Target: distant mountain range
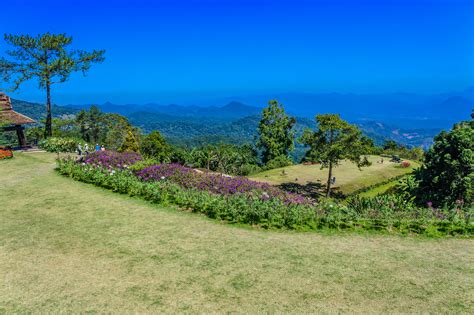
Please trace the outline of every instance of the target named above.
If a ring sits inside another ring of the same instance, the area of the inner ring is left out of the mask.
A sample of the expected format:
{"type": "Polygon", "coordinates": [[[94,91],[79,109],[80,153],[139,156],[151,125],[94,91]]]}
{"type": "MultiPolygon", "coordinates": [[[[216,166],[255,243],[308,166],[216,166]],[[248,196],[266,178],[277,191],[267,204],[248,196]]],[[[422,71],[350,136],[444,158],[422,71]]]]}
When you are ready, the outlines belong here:
{"type": "MultiPolygon", "coordinates": [[[[167,105],[151,104],[139,105],[134,104],[120,105],[108,102],[97,106],[104,112],[117,113],[128,117],[131,123],[147,132],[158,130],[173,142],[180,143],[213,142],[225,140],[236,143],[253,141],[262,109],[269,99],[278,98],[285,106],[290,114],[297,116],[297,129],[299,133],[305,128],[315,128],[314,115],[320,113],[340,113],[343,118],[358,125],[363,132],[380,144],[388,138],[406,145],[428,147],[432,142],[433,137],[443,129],[449,129],[455,122],[468,119],[473,106],[474,87],[461,92],[432,95],[425,95],[401,93],[395,94],[367,95],[333,93],[327,94],[288,94],[241,97],[227,102],[225,106],[167,105]]],[[[45,118],[44,105],[17,100],[13,100],[14,107],[19,111],[35,119],[45,118]]],[[[80,109],[88,109],[91,105],[69,105],[65,106],[53,106],[53,113],[58,116],[77,113],[80,109]]]]}
{"type": "MultiPolygon", "coordinates": [[[[249,106],[239,102],[230,102],[226,105],[221,107],[213,106],[208,106],[204,107],[200,106],[185,106],[173,104],[169,105],[148,104],[142,105],[129,104],[125,105],[118,105],[108,102],[98,106],[102,111],[106,112],[117,113],[126,116],[139,112],[146,113],[156,113],[179,117],[209,117],[225,119],[231,119],[260,114],[262,109],[253,106],[249,106]]],[[[83,109],[88,109],[92,105],[67,105],[66,107],[78,110],[83,109]]]]}
{"type": "MultiPolygon", "coordinates": [[[[379,121],[402,128],[413,129],[450,129],[455,122],[468,119],[474,105],[474,87],[457,92],[432,94],[393,93],[389,94],[313,93],[282,93],[242,96],[214,100],[210,105],[204,102],[202,106],[165,105],[155,104],[135,105],[137,104],[119,105],[108,102],[99,106],[104,112],[115,112],[126,116],[136,112],[150,112],[182,117],[212,117],[226,119],[235,119],[259,114],[270,99],[276,99],[285,105],[287,112],[295,116],[311,118],[320,113],[339,113],[344,119],[352,121],[379,121]],[[215,106],[215,104],[228,104],[224,106],[215,106]]],[[[67,105],[75,109],[87,108],[91,105],[67,105]]]]}
{"type": "MultiPolygon", "coordinates": [[[[118,113],[126,116],[132,124],[140,128],[147,133],[153,130],[158,130],[173,143],[190,145],[197,144],[214,143],[222,141],[226,141],[239,144],[253,141],[256,135],[261,109],[236,102],[232,102],[223,107],[209,107],[197,112],[197,107],[171,105],[173,106],[165,106],[154,112],[141,111],[135,112],[125,108],[128,106],[115,105],[108,103],[100,107],[102,111],[118,113]]],[[[381,144],[388,138],[407,145],[428,147],[431,143],[434,136],[438,133],[440,129],[402,129],[398,127],[375,121],[354,121],[365,134],[373,139],[377,144],[381,144]]],[[[17,100],[13,100],[13,105],[15,109],[24,114],[37,120],[45,118],[45,105],[17,100]]],[[[302,117],[297,117],[296,131],[299,136],[305,128],[315,128],[315,123],[313,119],[302,117]]],[[[55,116],[74,115],[79,111],[80,107],[53,106],[53,112],[55,116]]]]}
{"type": "Polygon", "coordinates": [[[270,99],[276,99],[283,103],[288,112],[296,116],[313,118],[315,114],[324,113],[339,113],[344,119],[353,121],[362,120],[380,121],[404,128],[428,128],[447,129],[452,127],[453,123],[463,120],[469,119],[471,111],[474,107],[474,86],[461,91],[457,91],[449,93],[429,94],[399,93],[375,94],[331,93],[269,93],[260,95],[238,96],[216,100],[217,103],[224,104],[232,100],[259,107],[265,106],[270,99]]]}

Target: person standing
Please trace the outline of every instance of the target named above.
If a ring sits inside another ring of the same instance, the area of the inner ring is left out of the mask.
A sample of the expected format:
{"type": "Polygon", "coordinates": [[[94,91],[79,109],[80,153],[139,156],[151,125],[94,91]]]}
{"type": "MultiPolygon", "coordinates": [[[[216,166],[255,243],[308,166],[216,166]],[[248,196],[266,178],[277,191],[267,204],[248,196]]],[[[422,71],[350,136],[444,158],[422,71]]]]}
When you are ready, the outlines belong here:
{"type": "Polygon", "coordinates": [[[89,148],[88,143],[85,143],[84,148],[85,155],[88,156],[89,154],[89,148]]]}
{"type": "Polygon", "coordinates": [[[103,144],[100,149],[101,151],[105,151],[105,148],[103,144]]]}
{"type": "Polygon", "coordinates": [[[95,147],[95,151],[100,151],[101,148],[98,143],[97,145],[96,143],[95,147]]]}

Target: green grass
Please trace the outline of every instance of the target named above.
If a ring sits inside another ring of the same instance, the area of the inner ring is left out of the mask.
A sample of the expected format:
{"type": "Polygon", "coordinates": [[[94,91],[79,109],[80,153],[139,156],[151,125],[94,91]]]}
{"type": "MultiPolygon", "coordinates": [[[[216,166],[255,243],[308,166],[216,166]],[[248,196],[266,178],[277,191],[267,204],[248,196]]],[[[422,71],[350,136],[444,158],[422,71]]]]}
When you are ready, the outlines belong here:
{"type": "Polygon", "coordinates": [[[433,239],[378,235],[374,234],[273,232],[220,224],[198,215],[152,205],[146,202],[107,191],[57,175],[54,171],[53,154],[17,154],[14,159],[0,163],[0,313],[119,313],[186,312],[190,313],[227,312],[252,313],[260,312],[333,313],[473,313],[474,261],[473,239],[433,239]]]}
{"type": "MultiPolygon", "coordinates": [[[[401,168],[398,163],[389,162],[387,158],[384,158],[384,163],[379,163],[382,157],[378,156],[369,156],[368,158],[372,165],[368,167],[364,167],[360,169],[354,164],[344,160],[340,165],[334,168],[333,173],[336,178],[336,183],[333,187],[345,194],[347,194],[363,188],[397,176],[411,172],[414,168],[419,166],[419,164],[410,160],[411,166],[407,168],[401,168]]],[[[306,185],[310,183],[319,183],[323,185],[327,182],[328,170],[327,168],[321,170],[320,165],[307,165],[299,164],[295,165],[266,171],[251,176],[252,179],[259,181],[267,182],[274,185],[279,185],[289,183],[296,183],[302,185],[306,185]]]]}
{"type": "Polygon", "coordinates": [[[396,186],[399,181],[400,180],[395,180],[385,184],[375,187],[367,191],[362,192],[357,196],[362,197],[374,197],[378,195],[380,195],[384,193],[391,188],[395,186],[396,186]]]}

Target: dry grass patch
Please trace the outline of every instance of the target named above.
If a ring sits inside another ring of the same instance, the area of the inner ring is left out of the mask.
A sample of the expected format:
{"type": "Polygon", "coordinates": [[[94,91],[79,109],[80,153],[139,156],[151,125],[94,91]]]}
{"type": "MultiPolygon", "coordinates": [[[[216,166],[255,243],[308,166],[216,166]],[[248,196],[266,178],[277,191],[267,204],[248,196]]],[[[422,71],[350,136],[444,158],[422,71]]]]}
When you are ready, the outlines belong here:
{"type": "MultiPolygon", "coordinates": [[[[407,168],[400,167],[398,163],[389,162],[389,158],[384,158],[384,163],[380,163],[382,157],[378,156],[369,156],[368,158],[372,165],[358,169],[356,165],[345,160],[338,166],[333,169],[333,173],[336,178],[336,183],[333,187],[345,194],[347,194],[359,189],[378,183],[397,176],[409,173],[414,168],[420,166],[416,162],[410,161],[411,165],[407,168]]],[[[307,165],[300,164],[266,171],[251,176],[252,179],[276,185],[295,183],[302,185],[313,183],[325,185],[328,174],[328,169],[321,169],[320,165],[307,165]]]]}

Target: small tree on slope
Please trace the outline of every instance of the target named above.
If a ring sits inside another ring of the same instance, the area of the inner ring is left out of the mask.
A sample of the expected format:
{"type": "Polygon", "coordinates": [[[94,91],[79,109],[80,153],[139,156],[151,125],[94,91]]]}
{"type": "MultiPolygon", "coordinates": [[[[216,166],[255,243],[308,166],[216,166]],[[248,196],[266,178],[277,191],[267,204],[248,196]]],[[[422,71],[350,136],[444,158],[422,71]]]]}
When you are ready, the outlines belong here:
{"type": "Polygon", "coordinates": [[[342,160],[346,159],[351,161],[359,167],[370,165],[365,155],[370,146],[370,139],[364,137],[358,128],[341,119],[339,115],[335,114],[316,115],[317,130],[313,131],[310,129],[305,130],[299,141],[303,144],[310,147],[305,156],[305,161],[317,162],[321,163],[321,168],[328,168],[328,176],[326,188],[326,197],[330,197],[331,185],[333,168],[339,164],[342,160]]]}

